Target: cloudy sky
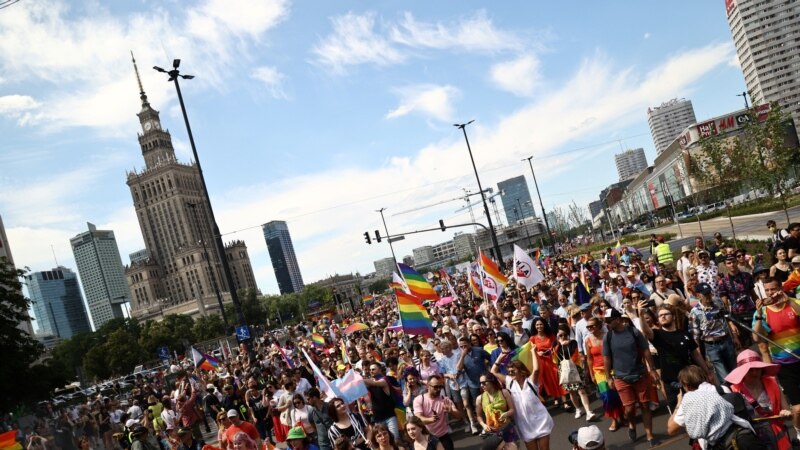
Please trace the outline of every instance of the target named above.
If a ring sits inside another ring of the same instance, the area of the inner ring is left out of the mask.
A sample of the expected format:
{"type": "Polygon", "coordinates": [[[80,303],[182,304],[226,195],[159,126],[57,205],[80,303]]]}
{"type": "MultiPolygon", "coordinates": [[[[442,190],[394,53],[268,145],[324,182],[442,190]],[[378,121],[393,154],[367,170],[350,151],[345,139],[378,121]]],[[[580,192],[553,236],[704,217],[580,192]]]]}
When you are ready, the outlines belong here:
{"type": "MultiPolygon", "coordinates": [[[[381,227],[377,209],[385,207],[391,232],[470,220],[461,200],[394,217],[397,212],[459,196],[463,189],[477,189],[462,134],[451,124],[476,119],[468,130],[484,186],[522,174],[532,186],[529,169],[519,159],[533,154],[545,207],[592,201],[603,187],[617,180],[612,156],[622,148],[644,147],[650,161],[655,157],[645,110],[677,96],[692,99],[698,120],[741,108],[743,80],[727,26],[723,1],[622,2],[438,1],[389,2],[257,0],[70,2],[63,0],[22,0],[0,11],[0,209],[16,262],[37,271],[54,267],[53,249],[60,265],[75,267],[68,239],[85,230],[87,221],[115,231],[125,264],[129,253],[144,247],[125,179],[126,172],[145,166],[137,143],[139,98],[129,51],[134,51],[147,95],[171,134],[180,160],[192,157],[173,86],[151,68],[182,58],[182,70],[197,77],[181,85],[217,217],[226,240],[243,239],[247,243],[260,289],[276,294],[277,286],[259,224],[278,219],[288,222],[306,283],[336,273],[371,272],[373,261],[390,255],[387,244],[366,246],[361,233],[381,227]]],[[[420,245],[438,243],[452,236],[451,232],[422,235],[397,244],[398,257],[420,245]]]]}

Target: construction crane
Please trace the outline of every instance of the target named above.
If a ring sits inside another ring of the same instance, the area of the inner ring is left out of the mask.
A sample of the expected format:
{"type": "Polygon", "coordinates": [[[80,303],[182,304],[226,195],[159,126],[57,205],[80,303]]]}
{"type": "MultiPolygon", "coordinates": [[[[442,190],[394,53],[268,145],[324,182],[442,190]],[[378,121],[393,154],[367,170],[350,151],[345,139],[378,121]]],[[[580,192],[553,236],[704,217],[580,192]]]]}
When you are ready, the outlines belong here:
{"type": "MultiPolygon", "coordinates": [[[[499,212],[496,203],[494,199],[504,193],[502,190],[501,190],[493,194],[493,190],[491,187],[483,191],[492,194],[485,199],[491,203],[492,203],[498,225],[499,226],[501,224],[499,212]]],[[[472,221],[475,222],[474,216],[472,211],[472,207],[471,203],[467,197],[467,205],[455,211],[457,213],[469,209],[472,221]]],[[[470,195],[475,195],[479,193],[469,194],[470,195]]]]}
{"type": "MultiPolygon", "coordinates": [[[[435,206],[454,201],[461,200],[466,200],[469,204],[469,197],[475,195],[479,195],[480,192],[473,193],[469,193],[469,191],[465,190],[465,195],[458,197],[449,199],[418,207],[402,211],[392,214],[392,216],[396,216],[417,211],[429,208],[435,206]]],[[[493,189],[489,188],[483,191],[491,193],[493,189]]]]}

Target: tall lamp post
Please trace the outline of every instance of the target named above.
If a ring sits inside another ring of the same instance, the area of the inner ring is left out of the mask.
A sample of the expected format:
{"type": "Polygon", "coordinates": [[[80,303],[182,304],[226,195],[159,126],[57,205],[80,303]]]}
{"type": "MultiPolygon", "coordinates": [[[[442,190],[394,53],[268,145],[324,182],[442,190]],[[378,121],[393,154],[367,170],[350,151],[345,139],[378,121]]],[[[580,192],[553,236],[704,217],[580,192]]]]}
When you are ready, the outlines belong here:
{"type": "MultiPolygon", "coordinates": [[[[223,301],[221,295],[211,263],[209,255],[207,251],[206,242],[201,229],[200,230],[200,241],[202,245],[204,257],[206,259],[207,267],[218,302],[220,309],[221,316],[226,327],[229,325],[225,311],[223,301]]],[[[187,203],[186,205],[192,210],[195,223],[199,224],[199,220],[195,203],[187,203]]]]}
{"type": "Polygon", "coordinates": [[[493,247],[501,271],[504,267],[504,263],[502,255],[500,251],[495,229],[492,222],[484,191],[482,187],[471,149],[466,130],[466,126],[474,122],[474,120],[470,120],[469,122],[460,124],[454,124],[454,126],[462,130],[467,146],[469,154],[476,178],[479,190],[480,191],[485,214],[487,219],[490,231],[493,247]]]}
{"type": "MultiPolygon", "coordinates": [[[[523,213],[521,200],[518,198],[516,198],[516,202],[518,203],[519,209],[518,208],[519,213],[517,217],[519,222],[520,218],[524,221],[524,217],[523,213]]],[[[522,224],[524,225],[528,242],[528,246],[529,248],[532,244],[530,236],[527,225],[527,223],[522,224]]],[[[530,201],[526,201],[526,205],[530,205],[531,203],[530,201]]]]}
{"type": "Polygon", "coordinates": [[[390,248],[396,268],[398,263],[393,249],[392,240],[388,231],[388,229],[383,212],[387,209],[383,207],[375,211],[380,213],[386,234],[386,238],[389,244],[390,248]]]}
{"type": "Polygon", "coordinates": [[[550,229],[549,224],[547,217],[545,208],[543,204],[538,184],[532,164],[532,160],[533,156],[530,156],[521,160],[523,161],[527,160],[531,171],[538,199],[539,199],[541,209],[548,237],[548,242],[553,243],[553,236],[550,229]]]}
{"type": "MultiPolygon", "coordinates": [[[[201,185],[207,204],[208,211],[212,224],[212,230],[213,236],[231,298],[236,314],[238,323],[243,326],[247,325],[238,296],[234,286],[232,274],[225,253],[224,246],[218,225],[216,221],[195,144],[179,84],[179,77],[188,80],[195,78],[193,75],[184,75],[179,72],[180,59],[174,59],[173,64],[173,69],[168,71],[157,66],[153,66],[153,70],[170,75],[168,81],[174,82],[183,116],[194,158],[197,167],[201,185]]],[[[251,352],[250,346],[247,346],[251,352]]]]}

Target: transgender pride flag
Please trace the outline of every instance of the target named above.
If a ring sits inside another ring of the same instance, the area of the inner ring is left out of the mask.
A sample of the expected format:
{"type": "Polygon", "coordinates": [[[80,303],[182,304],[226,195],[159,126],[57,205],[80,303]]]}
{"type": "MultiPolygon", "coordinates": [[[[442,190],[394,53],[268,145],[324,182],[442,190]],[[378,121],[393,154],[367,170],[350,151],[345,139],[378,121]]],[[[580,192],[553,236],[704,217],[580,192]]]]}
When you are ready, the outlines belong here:
{"type": "Polygon", "coordinates": [[[341,394],[341,398],[347,403],[351,403],[356,401],[361,397],[368,395],[368,391],[362,377],[354,370],[350,369],[342,378],[333,381],[333,385],[337,391],[341,394]]]}

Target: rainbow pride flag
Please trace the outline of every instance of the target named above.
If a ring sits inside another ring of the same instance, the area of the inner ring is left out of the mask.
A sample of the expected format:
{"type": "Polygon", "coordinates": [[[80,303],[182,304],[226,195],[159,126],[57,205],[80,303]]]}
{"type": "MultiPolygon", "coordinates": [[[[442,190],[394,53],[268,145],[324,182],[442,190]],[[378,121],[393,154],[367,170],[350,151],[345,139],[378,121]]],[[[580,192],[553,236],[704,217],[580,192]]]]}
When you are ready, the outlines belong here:
{"type": "Polygon", "coordinates": [[[541,252],[539,248],[537,248],[534,253],[534,260],[537,264],[540,263],[540,262],[542,258],[541,252]]]}
{"type": "Polygon", "coordinates": [[[399,290],[395,290],[401,322],[404,332],[408,334],[421,335],[433,337],[434,333],[431,320],[427,310],[422,304],[419,298],[399,290]]]}
{"type": "Polygon", "coordinates": [[[439,297],[431,285],[418,273],[411,267],[398,262],[398,266],[411,294],[421,300],[438,300],[439,297]]]}
{"type": "Polygon", "coordinates": [[[325,340],[323,336],[319,334],[315,333],[312,333],[312,342],[314,347],[317,348],[324,348],[325,344],[325,340]]]}
{"type": "Polygon", "coordinates": [[[210,371],[216,371],[219,367],[219,361],[215,358],[209,355],[200,352],[193,347],[191,349],[195,367],[205,370],[210,371]]]}
{"type": "Polygon", "coordinates": [[[488,257],[484,252],[480,251],[480,265],[483,270],[485,274],[493,279],[498,283],[504,286],[508,283],[508,279],[500,270],[497,264],[488,257]]]}
{"type": "Polygon", "coordinates": [[[532,373],[533,369],[532,352],[531,353],[532,346],[529,340],[523,345],[517,348],[513,357],[512,356],[512,361],[517,360],[521,361],[532,373]]]}
{"type": "Polygon", "coordinates": [[[366,295],[362,297],[362,302],[364,306],[371,306],[374,301],[374,295],[370,294],[371,295],[366,295]]]}
{"type": "Polygon", "coordinates": [[[13,430],[0,434],[0,449],[5,450],[21,450],[24,448],[16,440],[16,430],[13,430]]]}

